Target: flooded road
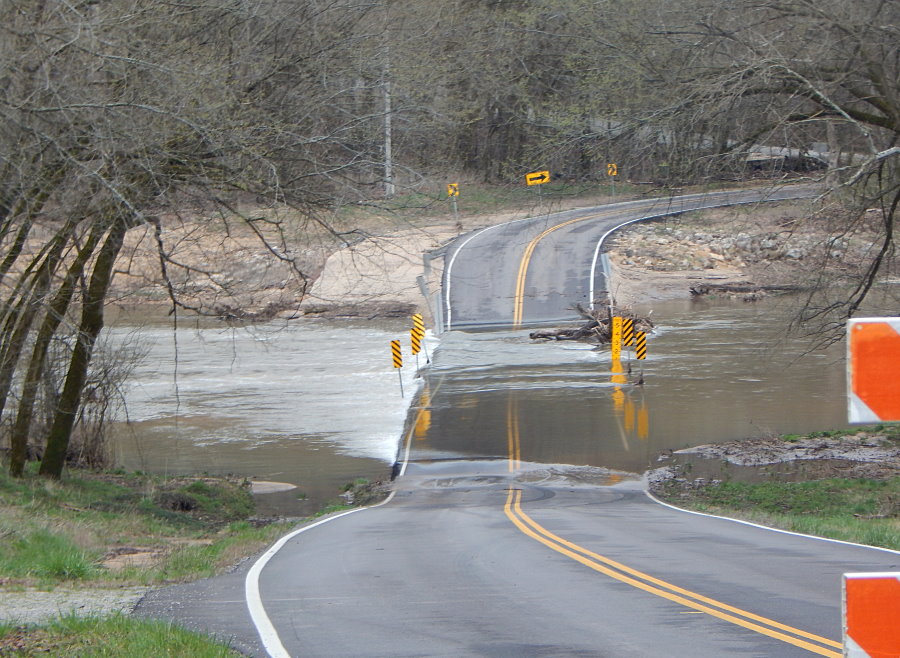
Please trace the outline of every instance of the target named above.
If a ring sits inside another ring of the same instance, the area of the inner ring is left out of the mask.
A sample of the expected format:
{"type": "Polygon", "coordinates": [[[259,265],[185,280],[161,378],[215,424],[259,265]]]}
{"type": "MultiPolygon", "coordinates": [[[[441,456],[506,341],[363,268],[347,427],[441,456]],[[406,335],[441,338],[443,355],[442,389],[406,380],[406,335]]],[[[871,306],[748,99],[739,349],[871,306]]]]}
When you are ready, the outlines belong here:
{"type": "MultiPolygon", "coordinates": [[[[846,426],[842,348],[796,358],[805,345],[782,335],[790,314],[790,300],[770,300],[752,304],[737,302],[666,302],[653,305],[657,332],[649,337],[643,387],[634,386],[642,365],[623,358],[623,373],[612,372],[608,351],[573,342],[532,343],[523,331],[445,334],[426,374],[422,415],[413,408],[413,460],[516,459],[525,462],[598,466],[635,474],[655,465],[660,452],[700,444],[775,433],[801,432],[846,426]]],[[[407,398],[401,400],[397,373],[389,364],[389,340],[406,335],[406,320],[376,323],[307,321],[252,329],[181,329],[177,335],[178,367],[174,369],[175,342],[170,328],[142,328],[149,354],[133,377],[126,394],[130,422],[117,425],[116,460],[126,468],[162,473],[229,473],[297,484],[296,490],[261,498],[269,508],[288,514],[307,514],[335,497],[342,485],[356,478],[382,479],[388,476],[402,437],[410,391],[415,390],[413,358],[407,353],[404,374],[407,398]]],[[[113,337],[125,338],[128,329],[113,329],[113,337]]]]}
{"type": "Polygon", "coordinates": [[[509,458],[526,462],[599,466],[638,474],[655,465],[660,453],[689,446],[762,435],[811,431],[846,426],[843,360],[840,348],[796,358],[806,345],[801,340],[787,340],[779,328],[786,325],[790,307],[774,300],[752,305],[736,302],[669,302],[655,305],[656,333],[648,337],[649,358],[642,363],[624,358],[621,372],[613,371],[608,351],[573,342],[530,342],[527,330],[473,334],[452,333],[445,336],[428,377],[430,412],[415,433],[413,453],[415,459],[509,458]],[[643,370],[644,386],[635,385],[643,370]]]}

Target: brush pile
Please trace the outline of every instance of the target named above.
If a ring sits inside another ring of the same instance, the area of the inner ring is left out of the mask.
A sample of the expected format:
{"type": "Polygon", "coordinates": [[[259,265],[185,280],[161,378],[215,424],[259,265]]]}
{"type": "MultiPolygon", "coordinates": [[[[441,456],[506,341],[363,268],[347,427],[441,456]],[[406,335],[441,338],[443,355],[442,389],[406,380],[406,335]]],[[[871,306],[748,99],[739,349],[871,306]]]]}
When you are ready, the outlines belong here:
{"type": "Polygon", "coordinates": [[[581,326],[572,328],[565,328],[543,329],[533,331],[528,336],[533,340],[576,340],[600,344],[607,344],[611,342],[611,319],[613,315],[634,320],[634,331],[651,332],[654,326],[649,317],[640,318],[635,315],[633,311],[606,307],[590,310],[584,309],[579,303],[574,307],[585,320],[581,326]]]}

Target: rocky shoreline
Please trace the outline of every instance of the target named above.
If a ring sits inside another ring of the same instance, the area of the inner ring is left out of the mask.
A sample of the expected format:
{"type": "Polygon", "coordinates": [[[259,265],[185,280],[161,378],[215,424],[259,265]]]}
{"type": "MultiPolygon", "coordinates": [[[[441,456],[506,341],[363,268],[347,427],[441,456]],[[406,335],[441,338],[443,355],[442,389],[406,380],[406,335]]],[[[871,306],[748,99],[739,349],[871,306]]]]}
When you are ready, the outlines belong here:
{"type": "Polygon", "coordinates": [[[669,496],[726,481],[755,481],[768,480],[791,481],[837,478],[860,478],[882,480],[900,477],[900,426],[877,426],[853,430],[814,433],[800,437],[761,437],[697,446],[667,453],[658,458],[665,465],[649,470],[646,475],[647,486],[653,493],[664,493],[669,496]]]}

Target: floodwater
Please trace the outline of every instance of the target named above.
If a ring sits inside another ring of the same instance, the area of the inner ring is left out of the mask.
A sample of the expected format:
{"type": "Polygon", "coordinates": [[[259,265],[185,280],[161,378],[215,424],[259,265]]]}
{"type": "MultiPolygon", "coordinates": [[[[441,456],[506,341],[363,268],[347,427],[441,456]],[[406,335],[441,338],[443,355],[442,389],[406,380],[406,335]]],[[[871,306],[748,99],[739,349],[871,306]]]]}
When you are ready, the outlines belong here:
{"type": "Polygon", "coordinates": [[[326,502],[337,498],[342,486],[362,476],[373,480],[389,478],[410,400],[416,392],[415,357],[406,353],[406,367],[402,368],[405,397],[401,397],[400,378],[391,363],[390,341],[409,333],[406,321],[332,322],[315,320],[244,327],[184,327],[175,332],[169,327],[147,325],[139,330],[121,326],[109,330],[112,343],[137,340],[136,350],[146,354],[126,384],[127,417],[113,427],[115,462],[128,469],[164,474],[227,474],[298,485],[296,490],[259,498],[270,503],[265,510],[298,516],[316,511],[326,502]]]}
{"type": "MultiPolygon", "coordinates": [[[[307,514],[335,497],[342,485],[356,478],[387,479],[402,441],[412,392],[422,390],[409,417],[413,461],[492,459],[594,466],[635,474],[655,465],[660,453],[693,445],[779,433],[795,433],[846,426],[843,353],[841,347],[797,357],[808,346],[783,334],[791,309],[790,299],[754,303],[677,301],[655,304],[653,317],[658,329],[648,340],[648,358],[641,363],[623,353],[621,369],[616,372],[607,352],[576,342],[531,342],[527,330],[444,334],[428,368],[416,380],[413,356],[405,354],[405,399],[400,396],[398,373],[390,366],[389,340],[408,335],[407,321],[373,322],[304,321],[246,329],[141,329],[147,353],[127,391],[129,422],[117,424],[116,459],[125,467],[160,473],[226,473],[297,484],[295,491],[259,497],[263,507],[289,514],[307,514]]],[[[118,341],[130,335],[125,327],[111,331],[118,341]]]]}
{"type": "Polygon", "coordinates": [[[619,368],[612,363],[608,349],[597,350],[581,343],[561,341],[530,342],[527,330],[471,334],[452,333],[444,337],[427,378],[430,409],[415,430],[413,455],[419,459],[512,459],[517,462],[597,466],[636,474],[655,466],[661,453],[690,446],[772,434],[795,433],[846,426],[845,377],[842,347],[800,356],[809,344],[783,335],[791,309],[788,299],[758,303],[678,301],[654,305],[656,332],[648,337],[648,358],[641,363],[624,353],[619,368]]]}

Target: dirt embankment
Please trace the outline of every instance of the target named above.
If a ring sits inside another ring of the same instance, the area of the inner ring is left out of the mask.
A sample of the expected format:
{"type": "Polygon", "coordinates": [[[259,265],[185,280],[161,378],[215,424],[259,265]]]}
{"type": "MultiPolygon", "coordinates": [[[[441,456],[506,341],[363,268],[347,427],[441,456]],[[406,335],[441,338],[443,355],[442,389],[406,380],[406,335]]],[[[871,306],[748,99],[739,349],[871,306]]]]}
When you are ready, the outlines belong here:
{"type": "Polygon", "coordinates": [[[709,294],[735,296],[752,302],[772,291],[806,287],[825,262],[835,269],[851,269],[864,260],[871,249],[873,232],[862,229],[854,236],[839,234],[834,221],[825,216],[812,217],[805,202],[785,202],[776,204],[716,209],[689,213],[679,217],[634,225],[613,234],[607,247],[612,271],[610,292],[619,305],[626,306],[670,298],[709,294]]]}
{"type": "MultiPolygon", "coordinates": [[[[187,305],[228,320],[265,320],[277,317],[378,317],[429,311],[417,277],[422,276],[430,295],[438,290],[442,264],[439,255],[425,268],[422,254],[438,251],[460,234],[520,217],[520,211],[472,216],[421,218],[403,223],[385,218],[366,219],[372,231],[347,248],[340,248],[333,235],[314,230],[295,217],[261,216],[252,231],[245,220],[166,221],[160,238],[168,258],[167,274],[179,299],[187,305]]],[[[803,202],[784,203],[710,210],[627,227],[611,236],[608,248],[612,274],[610,291],[620,307],[691,295],[691,289],[708,291],[724,284],[752,287],[757,298],[769,286],[802,284],[812,266],[827,255],[832,263],[857,263],[870,245],[864,237],[836,239],[827,219],[812,219],[803,202]]],[[[170,307],[169,292],[160,275],[156,236],[149,230],[130,232],[114,279],[117,304],[166,311],[170,307]]],[[[601,197],[558,202],[549,210],[557,211],[609,202],[601,197]]]]}

